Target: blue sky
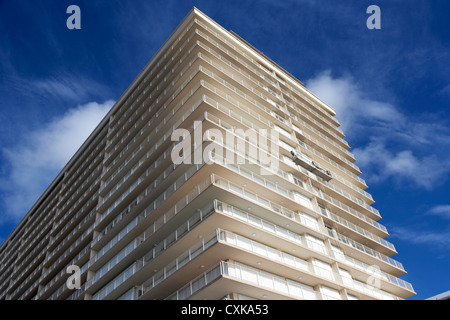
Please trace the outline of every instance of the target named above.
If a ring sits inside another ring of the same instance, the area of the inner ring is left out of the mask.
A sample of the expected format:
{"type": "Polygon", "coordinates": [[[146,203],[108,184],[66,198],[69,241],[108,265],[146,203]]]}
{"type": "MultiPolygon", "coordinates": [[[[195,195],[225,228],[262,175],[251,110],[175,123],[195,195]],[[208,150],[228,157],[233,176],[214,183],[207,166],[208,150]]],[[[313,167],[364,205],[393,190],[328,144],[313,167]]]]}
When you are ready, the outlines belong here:
{"type": "Polygon", "coordinates": [[[450,15],[450,2],[444,0],[336,1],[289,0],[237,1],[206,1],[168,0],[162,1],[0,0],[0,242],[4,240],[97,124],[194,5],[228,30],[234,31],[300,80],[313,92],[336,109],[343,129],[372,195],[390,235],[387,239],[395,245],[399,254],[393,258],[403,263],[408,274],[401,278],[412,283],[417,293],[412,299],[423,299],[450,289],[450,112],[450,30],[448,19],[450,15]],[[81,8],[81,30],[69,30],[66,26],[66,8],[73,3],[81,8]],[[374,4],[381,8],[381,30],[370,30],[366,27],[367,7],[374,4]]]}

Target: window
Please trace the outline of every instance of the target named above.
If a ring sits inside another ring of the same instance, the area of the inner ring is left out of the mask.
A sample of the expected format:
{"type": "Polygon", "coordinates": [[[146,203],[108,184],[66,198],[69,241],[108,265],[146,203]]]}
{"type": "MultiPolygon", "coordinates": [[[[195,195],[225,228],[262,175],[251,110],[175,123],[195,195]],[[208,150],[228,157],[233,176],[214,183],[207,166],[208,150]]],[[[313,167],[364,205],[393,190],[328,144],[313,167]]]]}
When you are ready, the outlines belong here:
{"type": "Polygon", "coordinates": [[[281,116],[276,113],[273,113],[277,119],[283,122],[284,123],[286,123],[286,120],[281,116]]]}
{"type": "Polygon", "coordinates": [[[320,291],[324,300],[341,300],[341,298],[339,293],[337,290],[323,286],[321,286],[320,289],[320,291]]]}
{"type": "Polygon", "coordinates": [[[303,223],[307,226],[313,229],[318,230],[319,230],[319,228],[317,220],[313,217],[307,214],[303,213],[301,213],[301,217],[302,223],[303,223]]]}
{"type": "Polygon", "coordinates": [[[284,111],[284,108],[277,103],[275,103],[275,106],[280,110],[284,111]]]}
{"type": "Polygon", "coordinates": [[[335,258],[339,260],[345,260],[345,258],[344,254],[341,249],[333,245],[331,245],[331,249],[335,258]]]}
{"type": "Polygon", "coordinates": [[[329,225],[325,225],[326,229],[327,229],[328,235],[334,238],[335,238],[335,233],[334,229],[330,226],[329,225]]]}
{"type": "Polygon", "coordinates": [[[326,254],[325,246],[322,240],[319,239],[308,234],[305,236],[308,247],[312,249],[320,252],[324,254],[326,254]]]}
{"type": "Polygon", "coordinates": [[[319,206],[318,204],[321,214],[328,217],[328,213],[325,207],[319,204],[319,206]]]}
{"type": "Polygon", "coordinates": [[[326,263],[319,260],[314,259],[313,262],[315,273],[320,276],[325,278],[333,280],[334,279],[332,269],[330,265],[326,263]]]}
{"type": "Polygon", "coordinates": [[[353,280],[349,272],[346,270],[339,268],[338,270],[344,284],[350,287],[353,287],[353,280]]]}
{"type": "Polygon", "coordinates": [[[293,178],[294,183],[303,188],[304,188],[303,180],[299,178],[294,175],[292,175],[292,180],[293,178]]]}
{"type": "Polygon", "coordinates": [[[312,208],[311,201],[308,197],[298,192],[294,192],[294,196],[296,201],[300,204],[308,208],[312,208]]]}

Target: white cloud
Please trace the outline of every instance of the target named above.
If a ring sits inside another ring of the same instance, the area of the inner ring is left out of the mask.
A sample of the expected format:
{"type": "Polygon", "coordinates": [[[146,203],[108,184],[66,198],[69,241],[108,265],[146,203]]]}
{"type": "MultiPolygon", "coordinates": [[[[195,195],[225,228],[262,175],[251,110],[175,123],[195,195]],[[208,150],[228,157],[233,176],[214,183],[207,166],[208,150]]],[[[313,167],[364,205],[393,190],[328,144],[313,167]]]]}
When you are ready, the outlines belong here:
{"type": "Polygon", "coordinates": [[[89,78],[83,76],[79,76],[69,73],[63,72],[44,78],[33,78],[14,76],[9,78],[12,87],[22,95],[34,98],[38,97],[46,99],[59,99],[75,101],[86,100],[93,96],[98,96],[98,94],[102,92],[104,93],[108,92],[108,88],[101,84],[89,78]]]}
{"type": "Polygon", "coordinates": [[[427,214],[434,215],[441,217],[445,219],[450,219],[450,205],[438,205],[436,206],[435,206],[426,212],[427,214]]]}
{"type": "Polygon", "coordinates": [[[79,106],[70,110],[62,116],[45,125],[40,129],[25,133],[17,146],[7,149],[3,149],[3,154],[6,164],[8,175],[1,178],[1,188],[4,196],[2,200],[5,210],[2,220],[11,219],[18,220],[28,211],[41,194],[87,138],[113,105],[114,101],[107,101],[101,104],[94,102],[79,106]]]}
{"type": "Polygon", "coordinates": [[[367,120],[371,124],[376,124],[379,126],[387,125],[396,127],[404,122],[404,116],[391,103],[364,98],[366,95],[358,85],[356,80],[352,76],[348,75],[338,78],[331,77],[331,71],[327,70],[319,74],[306,82],[307,88],[336,110],[337,115],[336,117],[340,122],[342,126],[342,130],[348,135],[354,133],[362,124],[367,125],[367,120]]]}
{"type": "Polygon", "coordinates": [[[434,231],[419,229],[415,229],[415,230],[411,227],[400,227],[391,227],[390,230],[391,233],[390,236],[397,239],[414,244],[418,244],[429,245],[436,247],[437,246],[447,248],[450,243],[450,234],[449,230],[445,231],[440,231],[432,230],[434,231]]]}
{"type": "Polygon", "coordinates": [[[413,185],[430,190],[444,182],[446,180],[442,178],[448,173],[450,169],[448,165],[443,165],[442,161],[434,155],[421,158],[415,156],[412,150],[390,151],[381,141],[372,141],[363,147],[354,149],[353,152],[361,168],[366,168],[370,182],[376,183],[385,181],[388,179],[392,179],[400,184],[410,181],[413,185]]]}
{"type": "MultiPolygon", "coordinates": [[[[416,245],[427,245],[436,248],[442,248],[446,250],[450,244],[450,226],[442,221],[438,222],[439,229],[436,228],[430,229],[431,225],[428,218],[427,221],[423,222],[419,225],[405,225],[405,223],[400,226],[398,225],[390,227],[390,236],[397,239],[416,245]]],[[[450,219],[450,205],[437,205],[425,211],[425,215],[434,215],[445,220],[450,219]]]]}
{"type": "Polygon", "coordinates": [[[325,71],[306,82],[307,88],[331,106],[336,109],[337,119],[341,122],[344,133],[352,140],[357,141],[357,147],[352,150],[357,160],[357,164],[365,175],[368,182],[373,183],[383,182],[389,179],[399,182],[409,182],[418,187],[430,190],[444,182],[450,172],[450,131],[446,125],[435,120],[428,122],[411,118],[390,102],[371,99],[358,85],[358,81],[351,76],[347,75],[337,78],[333,78],[330,71],[325,71]],[[440,144],[440,148],[435,147],[440,144]]]}
{"type": "Polygon", "coordinates": [[[41,93],[49,94],[63,97],[71,99],[74,99],[78,97],[79,90],[72,85],[70,85],[59,80],[53,79],[44,79],[40,80],[30,82],[32,88],[36,90],[41,93]]]}

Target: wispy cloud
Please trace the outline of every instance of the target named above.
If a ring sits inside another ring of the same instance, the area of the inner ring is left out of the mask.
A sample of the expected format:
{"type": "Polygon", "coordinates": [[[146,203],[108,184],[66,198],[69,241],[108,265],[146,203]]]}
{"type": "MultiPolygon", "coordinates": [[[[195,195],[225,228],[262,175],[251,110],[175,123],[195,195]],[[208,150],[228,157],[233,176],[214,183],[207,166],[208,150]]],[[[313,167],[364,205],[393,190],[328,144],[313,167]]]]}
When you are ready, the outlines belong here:
{"type": "Polygon", "coordinates": [[[450,205],[437,205],[428,210],[426,213],[430,215],[435,215],[445,219],[450,219],[450,205]]]}
{"type": "Polygon", "coordinates": [[[340,77],[332,77],[331,70],[327,70],[320,73],[306,82],[307,88],[317,95],[335,109],[337,113],[337,118],[341,123],[343,131],[348,135],[356,134],[362,126],[367,126],[390,127],[391,129],[398,128],[405,123],[405,116],[392,104],[388,102],[366,98],[370,95],[364,92],[362,88],[358,85],[358,81],[352,76],[348,74],[340,77]]]}
{"type": "Polygon", "coordinates": [[[445,182],[444,178],[450,171],[450,167],[449,162],[445,163],[435,155],[426,156],[421,158],[415,155],[412,150],[408,150],[392,151],[381,141],[374,140],[363,147],[354,149],[353,152],[358,162],[359,166],[368,170],[369,179],[373,183],[383,182],[390,179],[404,186],[404,182],[409,182],[416,187],[420,187],[431,190],[445,182]]]}
{"type": "Polygon", "coordinates": [[[367,177],[368,181],[372,183],[382,182],[391,179],[400,183],[409,182],[413,186],[430,190],[445,182],[450,172],[450,131],[447,125],[435,119],[427,121],[419,117],[414,118],[409,116],[392,102],[374,99],[358,85],[358,81],[350,75],[346,75],[339,77],[333,77],[330,71],[325,71],[306,82],[306,86],[323,100],[335,108],[343,130],[351,140],[356,141],[357,147],[352,151],[357,159],[357,163],[367,177]],[[436,148],[437,144],[441,148],[436,148]]]}
{"type": "Polygon", "coordinates": [[[437,92],[440,94],[445,95],[446,95],[450,94],[450,84],[447,85],[437,92]]]}
{"type": "Polygon", "coordinates": [[[71,109],[62,116],[31,132],[25,132],[16,146],[1,150],[5,165],[2,171],[7,173],[0,178],[0,188],[3,192],[2,205],[4,209],[4,213],[0,220],[18,220],[25,214],[50,182],[58,173],[87,138],[112,106],[114,101],[107,101],[103,103],[93,102],[71,109]]]}
{"type": "Polygon", "coordinates": [[[424,211],[423,216],[427,216],[426,220],[420,220],[419,224],[417,222],[405,222],[401,225],[397,224],[389,227],[391,237],[413,245],[422,245],[440,253],[440,258],[448,256],[448,247],[450,244],[450,226],[448,222],[450,218],[450,205],[436,205],[427,210],[424,211]],[[435,216],[438,221],[431,221],[429,216],[435,216]]]}
{"type": "Polygon", "coordinates": [[[11,85],[20,95],[34,98],[37,97],[47,101],[50,99],[61,99],[64,101],[72,101],[76,102],[103,95],[109,91],[107,87],[89,78],[76,76],[76,75],[63,72],[63,73],[43,78],[31,78],[14,76],[9,79],[11,85]]]}
{"type": "Polygon", "coordinates": [[[447,248],[448,245],[450,245],[450,230],[438,231],[440,230],[426,230],[417,228],[407,227],[394,226],[390,228],[390,236],[397,239],[414,244],[424,245],[428,245],[433,246],[437,248],[447,248]]]}

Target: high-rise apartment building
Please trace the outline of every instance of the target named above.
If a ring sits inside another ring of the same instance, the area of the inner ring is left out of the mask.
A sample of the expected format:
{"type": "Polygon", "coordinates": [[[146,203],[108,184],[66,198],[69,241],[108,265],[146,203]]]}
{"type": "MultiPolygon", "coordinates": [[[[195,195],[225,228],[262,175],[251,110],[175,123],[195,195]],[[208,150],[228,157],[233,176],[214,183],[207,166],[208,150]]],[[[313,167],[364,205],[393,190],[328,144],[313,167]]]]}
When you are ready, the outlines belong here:
{"type": "Polygon", "coordinates": [[[302,83],[232,32],[226,30],[194,8],[185,18],[2,245],[0,249],[0,299],[343,299],[404,299],[415,294],[411,285],[398,277],[406,273],[401,263],[390,257],[397,253],[393,245],[384,239],[389,235],[386,228],[378,222],[381,214],[371,206],[373,201],[358,167],[331,108],[307,90],[302,83]]]}

